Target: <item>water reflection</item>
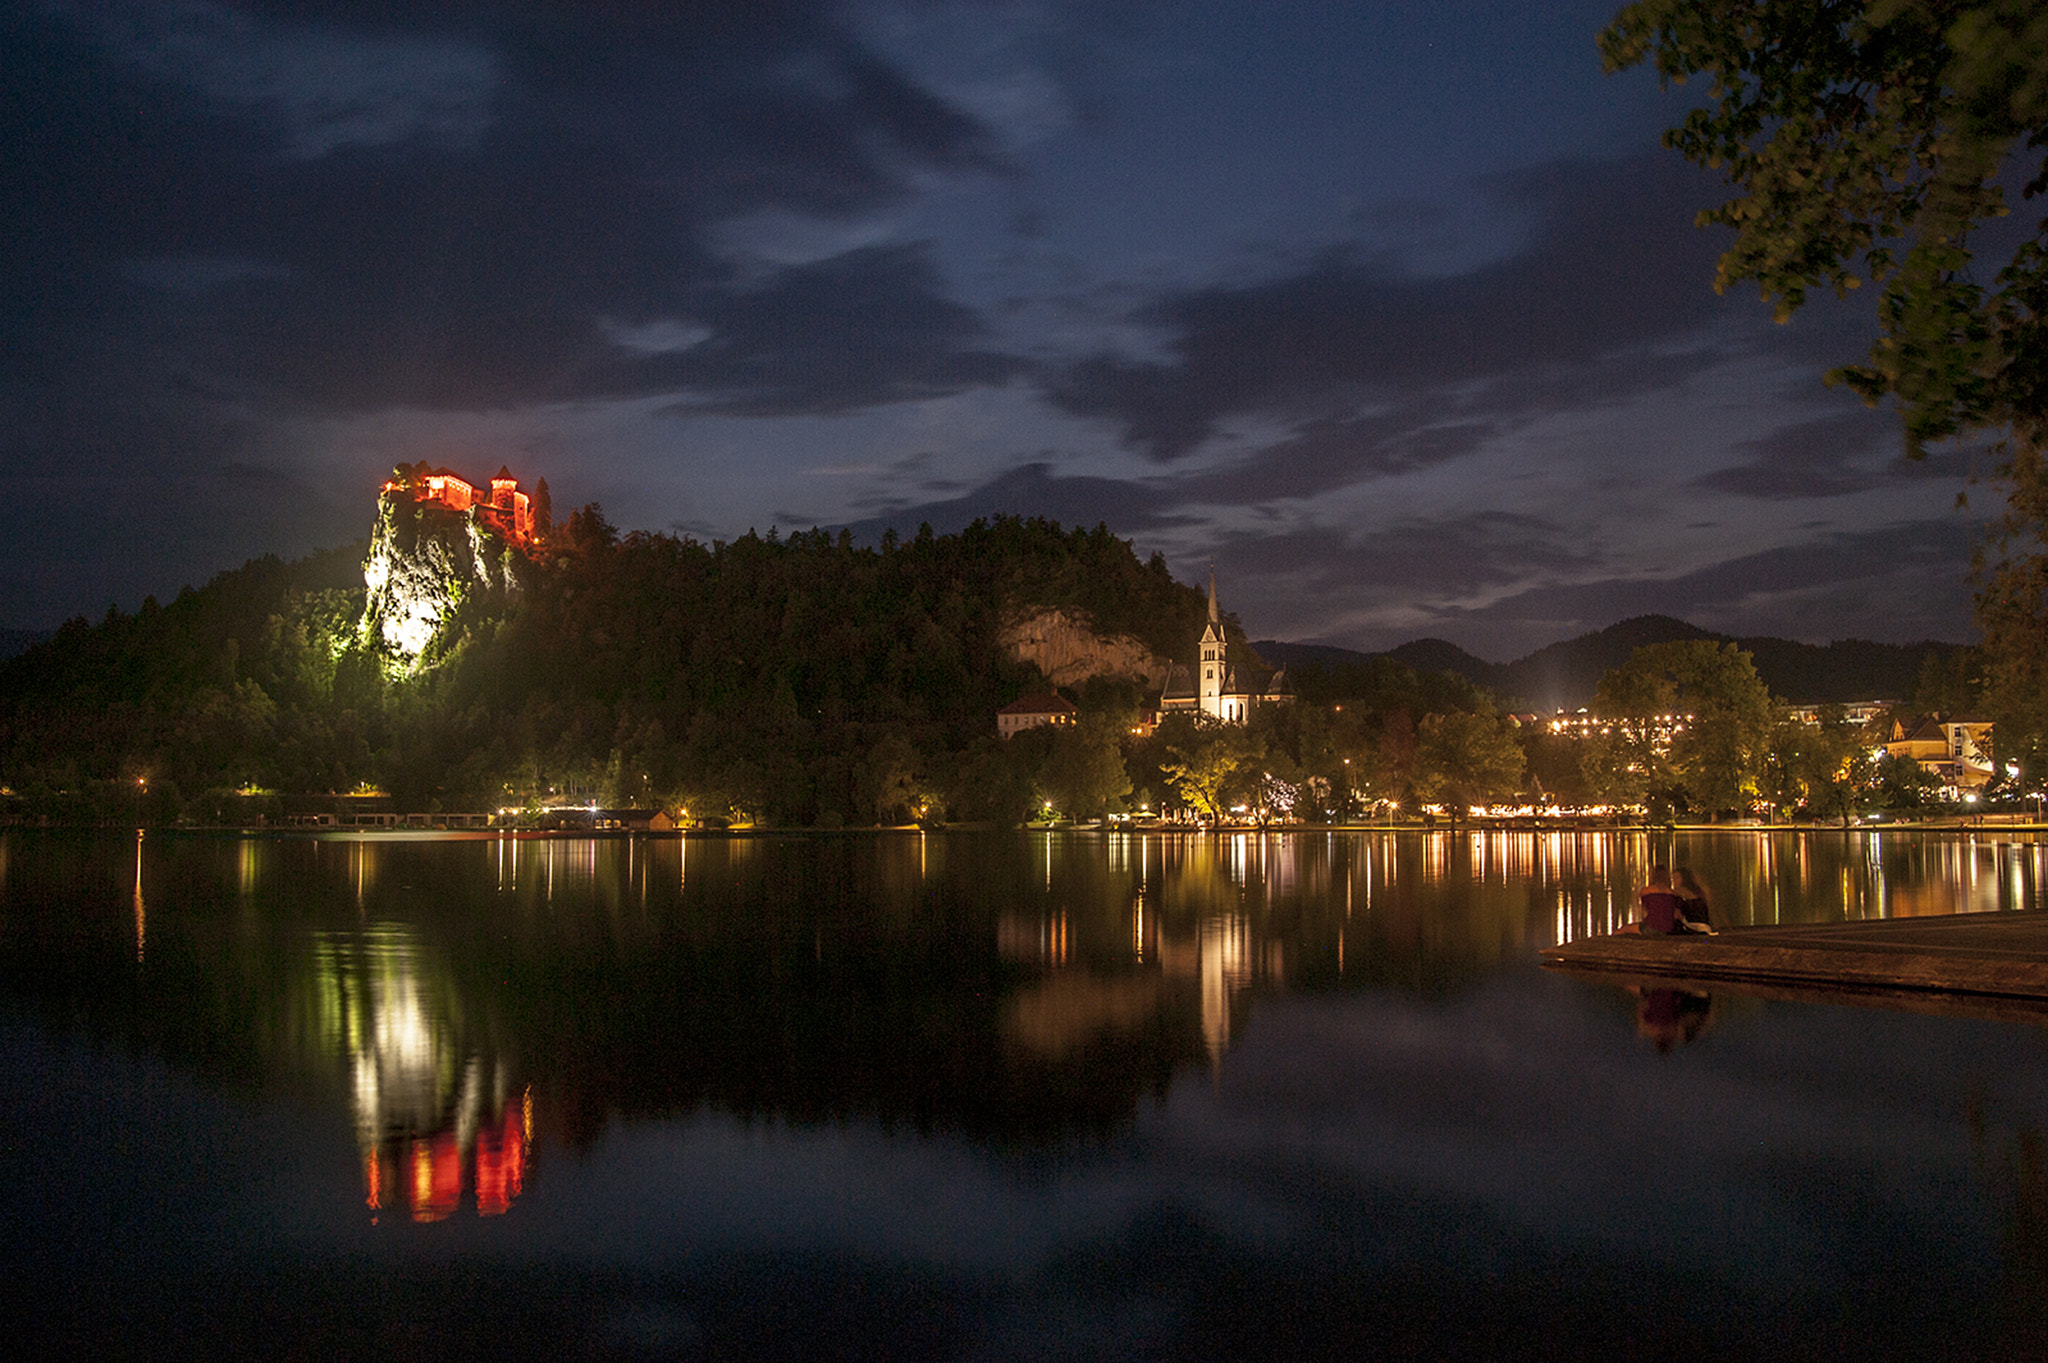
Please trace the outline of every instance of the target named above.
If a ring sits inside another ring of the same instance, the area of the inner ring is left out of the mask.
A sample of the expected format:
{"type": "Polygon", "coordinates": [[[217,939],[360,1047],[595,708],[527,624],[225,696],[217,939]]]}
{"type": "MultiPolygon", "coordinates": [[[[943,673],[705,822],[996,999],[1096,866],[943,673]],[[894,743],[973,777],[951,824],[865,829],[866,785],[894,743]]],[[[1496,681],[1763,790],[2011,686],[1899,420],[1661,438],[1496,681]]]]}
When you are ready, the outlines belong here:
{"type": "Polygon", "coordinates": [[[1636,1020],[1638,1032],[1661,1053],[1669,1053],[1677,1046],[1694,1041],[1705,1031],[1712,1018],[1713,998],[1706,992],[1686,989],[1659,987],[1631,987],[1630,992],[1639,998],[1636,1020]]]}
{"type": "Polygon", "coordinates": [[[313,950],[318,1046],[347,1064],[352,1112],[370,1209],[405,1206],[415,1221],[439,1221],[454,1212],[467,1188],[480,1215],[500,1215],[523,1190],[532,1128],[531,1090],[515,1090],[507,1064],[464,1046],[452,1019],[463,1010],[445,971],[433,969],[418,935],[404,923],[377,922],[358,932],[317,934],[313,950]]]}
{"type": "MultiPolygon", "coordinates": [[[[9,990],[222,1077],[330,1084],[354,1131],[364,1198],[374,1211],[436,1221],[465,1205],[495,1216],[520,1198],[534,1160],[536,1106],[562,1143],[588,1147],[616,1118],[712,1112],[796,1122],[874,1120],[1016,1140],[1124,1128],[1184,1070],[1220,1072],[1266,997],[1378,991],[1441,999],[1533,958],[1539,947],[1624,924],[1651,861],[1691,864],[1713,890],[1717,923],[1740,924],[2040,907],[2048,847],[2013,834],[1424,832],[548,839],[498,837],[78,837],[14,831],[0,838],[0,958],[9,990]]],[[[1714,1013],[1703,996],[1637,998],[1637,1030],[1665,1051],[1702,1035],[1714,1013]]]]}
{"type": "Polygon", "coordinates": [[[133,901],[135,944],[135,958],[138,965],[144,961],[146,932],[146,912],[142,881],[142,852],[145,830],[137,829],[135,845],[133,901]]]}

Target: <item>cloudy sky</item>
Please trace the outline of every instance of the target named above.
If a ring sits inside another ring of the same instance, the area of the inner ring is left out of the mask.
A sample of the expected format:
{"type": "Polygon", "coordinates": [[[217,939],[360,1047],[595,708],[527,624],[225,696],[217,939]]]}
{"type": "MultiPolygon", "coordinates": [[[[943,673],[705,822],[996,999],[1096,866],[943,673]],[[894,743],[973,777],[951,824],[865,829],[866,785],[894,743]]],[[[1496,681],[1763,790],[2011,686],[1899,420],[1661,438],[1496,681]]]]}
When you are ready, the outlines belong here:
{"type": "Polygon", "coordinates": [[[1106,525],[1195,582],[1210,563],[1251,635],[1377,649],[1433,634],[1495,661],[1653,610],[1726,632],[1803,638],[1970,639],[1968,547],[1990,500],[1960,453],[1904,464],[1894,421],[1819,383],[1824,368],[1861,356],[1866,319],[1831,302],[1780,328],[1754,296],[1712,293],[1718,238],[1691,225],[1720,187],[1656,145],[1689,92],[1601,72],[1593,39],[1615,4],[1018,0],[355,3],[350,0],[0,0],[0,511],[17,550],[0,563],[0,625],[37,628],[162,596],[264,552],[294,556],[366,534],[379,480],[400,460],[548,479],[558,509],[596,500],[619,526],[727,539],[753,528],[951,529],[995,511],[1106,525]]]}

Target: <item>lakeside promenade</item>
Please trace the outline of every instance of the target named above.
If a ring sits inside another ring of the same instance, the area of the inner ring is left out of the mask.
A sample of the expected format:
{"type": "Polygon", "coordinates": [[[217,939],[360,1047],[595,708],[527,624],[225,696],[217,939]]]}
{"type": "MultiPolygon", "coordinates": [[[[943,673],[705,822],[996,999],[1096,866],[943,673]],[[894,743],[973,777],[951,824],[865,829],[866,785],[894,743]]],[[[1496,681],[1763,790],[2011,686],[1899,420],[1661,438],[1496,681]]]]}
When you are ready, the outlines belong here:
{"type": "Polygon", "coordinates": [[[1596,935],[1541,950],[1544,966],[1582,978],[1641,987],[1732,987],[1740,992],[1805,1001],[1863,1002],[1930,1012],[2019,1018],[2048,1023],[2048,911],[2006,911],[1819,924],[1728,927],[1713,935],[1596,935]]]}

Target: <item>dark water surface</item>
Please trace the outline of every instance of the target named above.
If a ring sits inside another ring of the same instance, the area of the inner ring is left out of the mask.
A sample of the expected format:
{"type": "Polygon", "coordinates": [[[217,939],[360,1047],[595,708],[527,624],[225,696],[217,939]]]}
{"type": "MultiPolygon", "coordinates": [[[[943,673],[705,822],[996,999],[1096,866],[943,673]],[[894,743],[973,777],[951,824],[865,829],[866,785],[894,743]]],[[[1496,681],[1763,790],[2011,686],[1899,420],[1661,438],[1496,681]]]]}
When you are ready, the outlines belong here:
{"type": "Polygon", "coordinates": [[[2004,835],[1714,834],[869,835],[608,841],[58,834],[9,831],[0,842],[0,1268],[14,1337],[42,1357],[199,1355],[990,1359],[1056,1357],[2013,1358],[2048,1342],[2048,1032],[2034,1026],[1726,996],[1646,998],[1541,972],[1538,948],[1620,923],[1650,858],[1692,863],[1731,924],[2040,907],[2048,849],[2004,835]]]}

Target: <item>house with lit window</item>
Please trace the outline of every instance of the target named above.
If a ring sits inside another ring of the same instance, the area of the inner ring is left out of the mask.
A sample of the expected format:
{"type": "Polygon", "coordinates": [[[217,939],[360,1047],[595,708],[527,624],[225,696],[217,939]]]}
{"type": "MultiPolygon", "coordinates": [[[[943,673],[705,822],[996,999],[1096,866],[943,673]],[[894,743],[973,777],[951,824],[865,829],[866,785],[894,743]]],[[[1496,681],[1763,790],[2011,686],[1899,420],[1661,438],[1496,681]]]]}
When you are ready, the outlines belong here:
{"type": "Polygon", "coordinates": [[[1988,783],[1995,772],[1992,757],[1993,722],[1966,715],[1930,716],[1893,718],[1884,748],[1891,756],[1911,758],[1942,782],[1943,786],[1959,793],[1973,791],[1988,783]]]}
{"type": "Polygon", "coordinates": [[[997,711],[997,728],[999,736],[1006,739],[1026,730],[1044,726],[1074,724],[1078,717],[1077,707],[1057,694],[1047,692],[1026,696],[997,711]]]}

